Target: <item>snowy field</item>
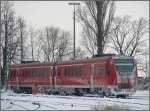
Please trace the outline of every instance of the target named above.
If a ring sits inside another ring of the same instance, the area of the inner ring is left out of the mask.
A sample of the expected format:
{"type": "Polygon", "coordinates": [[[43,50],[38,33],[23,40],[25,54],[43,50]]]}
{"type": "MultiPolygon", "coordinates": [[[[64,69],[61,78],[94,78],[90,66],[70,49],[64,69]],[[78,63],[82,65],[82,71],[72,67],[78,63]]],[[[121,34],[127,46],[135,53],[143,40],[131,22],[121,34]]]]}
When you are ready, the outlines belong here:
{"type": "Polygon", "coordinates": [[[137,91],[132,97],[124,99],[118,98],[96,97],[92,97],[74,96],[66,96],[52,95],[48,95],[38,94],[34,96],[33,96],[30,94],[17,94],[10,91],[4,92],[6,91],[1,90],[1,110],[95,110],[93,109],[99,110],[103,110],[109,107],[113,107],[118,108],[136,110],[149,110],[149,91],[137,91]]]}

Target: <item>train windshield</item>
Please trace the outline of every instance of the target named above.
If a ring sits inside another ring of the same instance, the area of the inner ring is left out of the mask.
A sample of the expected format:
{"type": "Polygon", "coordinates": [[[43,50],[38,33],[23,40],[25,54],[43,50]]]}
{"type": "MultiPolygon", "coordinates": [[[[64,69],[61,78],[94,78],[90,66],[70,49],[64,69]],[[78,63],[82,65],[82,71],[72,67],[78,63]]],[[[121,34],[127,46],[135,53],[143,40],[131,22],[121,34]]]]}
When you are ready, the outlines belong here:
{"type": "Polygon", "coordinates": [[[118,70],[119,75],[124,75],[125,74],[130,75],[133,71],[134,67],[133,63],[133,59],[114,59],[114,63],[116,67],[117,72],[118,70]]]}
{"type": "Polygon", "coordinates": [[[133,70],[133,65],[131,64],[127,65],[115,65],[117,70],[119,73],[119,74],[128,73],[126,74],[131,74],[131,73],[133,70]]]}

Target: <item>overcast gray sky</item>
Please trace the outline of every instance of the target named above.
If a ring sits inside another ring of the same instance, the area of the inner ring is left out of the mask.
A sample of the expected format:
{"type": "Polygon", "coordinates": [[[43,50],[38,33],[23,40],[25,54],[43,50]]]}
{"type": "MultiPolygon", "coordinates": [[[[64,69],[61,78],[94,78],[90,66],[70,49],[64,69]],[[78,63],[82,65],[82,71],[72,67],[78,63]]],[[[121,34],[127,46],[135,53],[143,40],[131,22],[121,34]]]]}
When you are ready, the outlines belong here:
{"type": "MultiPolygon", "coordinates": [[[[53,26],[58,27],[62,29],[67,30],[71,32],[73,31],[73,7],[69,5],[68,4],[69,1],[15,1],[14,4],[15,11],[18,16],[20,15],[23,16],[26,21],[28,25],[31,25],[37,28],[43,28],[47,26],[53,26]]],[[[116,9],[115,16],[123,16],[128,15],[132,16],[133,19],[137,19],[140,17],[147,17],[145,18],[149,19],[149,1],[117,1],[116,4],[116,9]]],[[[76,41],[78,45],[80,40],[81,27],[76,21],[76,36],[77,40],[76,41]]],[[[82,5],[82,2],[81,3],[82,5]]]]}

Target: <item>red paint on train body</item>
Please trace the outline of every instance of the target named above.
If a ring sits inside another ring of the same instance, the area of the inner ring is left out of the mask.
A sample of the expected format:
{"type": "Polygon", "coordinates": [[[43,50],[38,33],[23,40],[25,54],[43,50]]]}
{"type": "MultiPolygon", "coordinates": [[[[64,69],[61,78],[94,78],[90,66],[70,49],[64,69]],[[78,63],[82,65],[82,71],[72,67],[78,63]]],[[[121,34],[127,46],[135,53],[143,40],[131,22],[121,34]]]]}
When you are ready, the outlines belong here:
{"type": "Polygon", "coordinates": [[[26,64],[10,65],[9,68],[8,82],[9,86],[16,86],[18,85],[24,87],[32,87],[32,84],[36,83],[39,85],[37,86],[46,87],[44,86],[51,87],[59,87],[64,88],[62,87],[71,88],[92,88],[111,87],[116,88],[129,89],[134,88],[134,90],[136,89],[137,79],[137,70],[135,61],[133,58],[124,56],[105,56],[103,57],[98,57],[90,59],[76,60],[65,61],[56,63],[42,63],[26,64]]]}

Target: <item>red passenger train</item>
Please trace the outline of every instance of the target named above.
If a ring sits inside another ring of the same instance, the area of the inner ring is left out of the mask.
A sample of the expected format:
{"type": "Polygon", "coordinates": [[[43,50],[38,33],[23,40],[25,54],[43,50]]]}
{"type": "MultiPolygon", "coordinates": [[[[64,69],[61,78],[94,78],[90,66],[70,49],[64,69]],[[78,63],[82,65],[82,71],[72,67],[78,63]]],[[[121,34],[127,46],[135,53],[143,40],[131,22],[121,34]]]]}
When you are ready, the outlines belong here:
{"type": "Polygon", "coordinates": [[[14,89],[17,88],[24,91],[31,88],[34,83],[38,84],[39,89],[41,89],[41,91],[45,91],[49,93],[58,92],[56,93],[65,94],[75,94],[94,93],[102,95],[110,96],[111,95],[118,95],[127,96],[135,92],[137,84],[137,66],[136,62],[133,57],[116,55],[104,55],[106,56],[96,57],[89,59],[76,60],[64,61],[56,63],[37,63],[19,64],[11,65],[9,66],[8,83],[9,86],[14,89]]]}

